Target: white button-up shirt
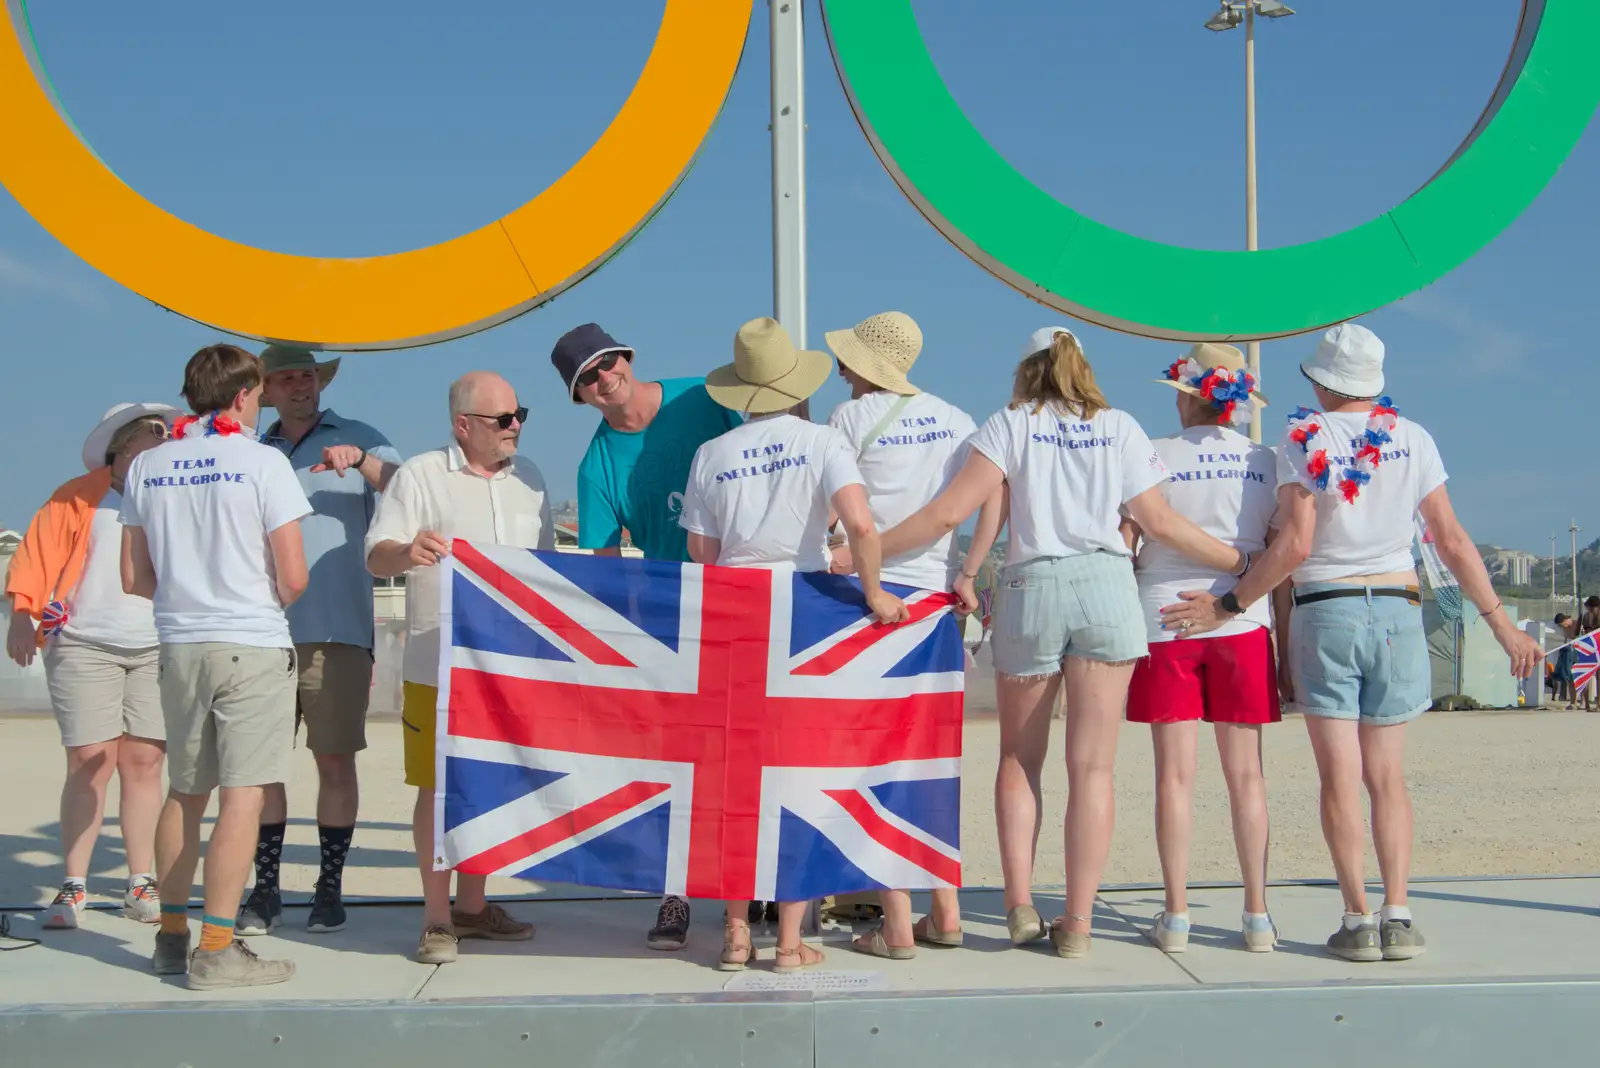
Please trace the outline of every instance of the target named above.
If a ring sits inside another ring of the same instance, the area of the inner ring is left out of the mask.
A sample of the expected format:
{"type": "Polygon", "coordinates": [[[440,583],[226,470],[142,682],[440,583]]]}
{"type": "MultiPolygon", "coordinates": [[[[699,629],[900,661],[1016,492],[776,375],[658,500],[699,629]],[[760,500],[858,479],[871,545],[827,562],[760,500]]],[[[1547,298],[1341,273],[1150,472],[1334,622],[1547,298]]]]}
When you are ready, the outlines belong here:
{"type": "MultiPolygon", "coordinates": [[[[382,496],[364,543],[367,555],[382,541],[409,542],[426,529],[448,540],[458,539],[523,548],[554,550],[555,544],[548,495],[541,473],[531,461],[518,454],[490,478],[471,470],[459,445],[454,444],[413,457],[399,467],[382,496]]],[[[408,629],[403,675],[406,682],[437,687],[440,655],[440,566],[412,568],[407,574],[406,612],[408,629]]]]}

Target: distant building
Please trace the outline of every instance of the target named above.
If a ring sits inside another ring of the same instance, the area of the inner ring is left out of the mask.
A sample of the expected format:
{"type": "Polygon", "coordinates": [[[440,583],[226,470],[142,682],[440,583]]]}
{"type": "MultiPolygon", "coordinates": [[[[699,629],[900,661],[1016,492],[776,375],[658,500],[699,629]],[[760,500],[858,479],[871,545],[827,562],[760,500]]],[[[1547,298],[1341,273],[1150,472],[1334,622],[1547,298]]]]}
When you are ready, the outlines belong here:
{"type": "Polygon", "coordinates": [[[1526,587],[1531,585],[1534,566],[1540,560],[1534,554],[1517,550],[1508,550],[1486,545],[1482,551],[1484,562],[1492,580],[1501,586],[1512,587],[1526,587]]]}

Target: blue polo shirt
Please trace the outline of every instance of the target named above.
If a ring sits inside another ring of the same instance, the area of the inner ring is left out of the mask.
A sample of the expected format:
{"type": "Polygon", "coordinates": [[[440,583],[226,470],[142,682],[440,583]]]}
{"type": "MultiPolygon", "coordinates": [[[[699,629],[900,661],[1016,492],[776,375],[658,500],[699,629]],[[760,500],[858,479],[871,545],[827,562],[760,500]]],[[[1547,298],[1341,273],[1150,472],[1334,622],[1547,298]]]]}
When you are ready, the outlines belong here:
{"type": "Polygon", "coordinates": [[[589,549],[618,547],[624,527],[635,545],[647,559],[688,561],[687,534],[678,524],[690,467],[699,446],[743,422],[737,414],[715,403],[706,391],[702,377],[661,380],[662,404],[652,422],[639,432],[621,432],[602,420],[578,468],[579,547],[589,549]]]}
{"type": "Polygon", "coordinates": [[[310,580],[304,594],[286,611],[294,643],[340,643],[371,649],[374,643],[373,584],[365,563],[364,538],[376,508],[378,494],[360,474],[348,470],[343,478],[331,471],[313,474],[309,468],[321,463],[325,447],[352,444],[388,462],[399,464],[402,458],[381,433],[363,422],[347,419],[328,409],[323,412],[317,425],[297,444],[282,436],[281,422],[271,424],[261,440],[286,455],[314,511],[300,522],[310,580]]]}

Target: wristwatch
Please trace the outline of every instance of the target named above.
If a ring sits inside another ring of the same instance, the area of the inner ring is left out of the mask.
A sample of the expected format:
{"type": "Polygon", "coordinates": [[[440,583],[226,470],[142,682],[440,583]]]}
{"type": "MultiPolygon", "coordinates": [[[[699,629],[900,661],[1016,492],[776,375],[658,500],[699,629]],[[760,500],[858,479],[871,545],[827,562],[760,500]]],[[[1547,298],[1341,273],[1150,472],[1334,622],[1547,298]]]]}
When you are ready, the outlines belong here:
{"type": "Polygon", "coordinates": [[[1241,614],[1244,610],[1233,591],[1229,591],[1217,600],[1217,605],[1225,612],[1231,615],[1241,614]]]}

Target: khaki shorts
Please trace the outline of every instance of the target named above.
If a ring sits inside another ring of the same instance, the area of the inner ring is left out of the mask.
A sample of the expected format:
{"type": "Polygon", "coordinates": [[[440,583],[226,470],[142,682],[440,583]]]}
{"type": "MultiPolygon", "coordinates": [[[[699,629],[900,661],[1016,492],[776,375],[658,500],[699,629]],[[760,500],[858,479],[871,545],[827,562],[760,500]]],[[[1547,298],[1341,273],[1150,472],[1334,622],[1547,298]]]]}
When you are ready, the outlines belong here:
{"type": "Polygon", "coordinates": [[[295,645],[299,668],[296,720],[305,724],[308,749],[319,755],[345,755],[357,753],[367,747],[365,728],[370,698],[374,663],[371,651],[357,646],[337,643],[309,643],[295,645]]]}
{"type": "Polygon", "coordinates": [[[157,674],[158,648],[122,649],[58,635],[45,644],[43,658],[50,697],[64,747],[73,748],[107,742],[126,735],[159,742],[166,737],[157,674]]]}
{"type": "Polygon", "coordinates": [[[438,688],[407,681],[403,683],[403,702],[402,717],[405,783],[420,788],[431,789],[435,788],[435,765],[438,688]]]}
{"type": "Polygon", "coordinates": [[[160,650],[160,688],[168,746],[168,773],[172,791],[198,796],[214,789],[282,783],[293,739],[296,690],[296,657],[293,649],[245,646],[229,643],[164,644],[160,650]]]}

